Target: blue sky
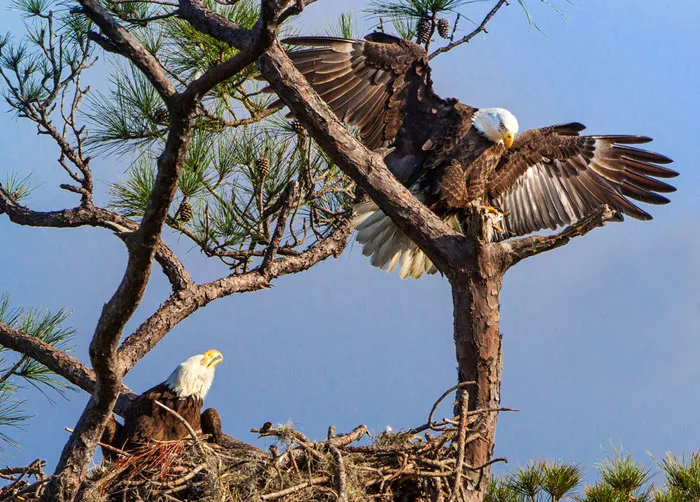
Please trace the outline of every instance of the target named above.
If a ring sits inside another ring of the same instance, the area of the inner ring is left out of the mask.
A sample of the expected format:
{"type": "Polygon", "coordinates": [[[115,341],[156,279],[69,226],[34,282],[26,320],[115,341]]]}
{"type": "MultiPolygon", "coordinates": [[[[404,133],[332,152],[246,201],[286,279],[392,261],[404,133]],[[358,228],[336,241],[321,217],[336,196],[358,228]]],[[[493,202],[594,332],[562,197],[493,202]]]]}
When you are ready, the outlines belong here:
{"type": "MultiPolygon", "coordinates": [[[[521,412],[500,416],[496,452],[518,466],[535,457],[578,461],[592,472],[612,442],[651,465],[647,451],[658,457],[669,451],[689,453],[700,444],[700,396],[698,392],[700,340],[700,177],[695,156],[700,108],[698,57],[700,5],[696,0],[677,0],[672,6],[652,0],[591,0],[562,4],[567,20],[530,0],[535,17],[546,36],[529,26],[515,2],[489,25],[489,34],[434,61],[435,90],[475,106],[502,106],[515,112],[522,129],[579,120],[594,134],[643,134],[656,138],[651,148],[673,158],[680,173],[671,205],[651,208],[655,221],[611,224],[559,250],[539,256],[515,267],[505,278],[501,309],[504,355],[502,403],[521,412]]],[[[371,267],[355,245],[340,257],[299,276],[280,279],[270,290],[221,299],[182,323],[126,377],[126,385],[139,392],[163,380],[180,360],[213,347],[226,355],[206,403],[222,412],[225,431],[243,440],[255,440],[248,430],[267,421],[291,421],[311,437],[321,437],[331,423],[341,432],[363,423],[378,433],[387,425],[400,429],[423,423],[435,399],[455,381],[450,292],[446,280],[436,276],[408,282],[371,267]]],[[[70,323],[78,330],[75,355],[87,362],[87,346],[103,302],[111,296],[122,275],[126,257],[122,244],[107,231],[96,229],[58,230],[20,228],[0,215],[0,291],[10,291],[16,304],[70,309],[70,323]]],[[[35,209],[56,209],[73,205],[76,198],[56,188],[63,180],[54,146],[27,123],[0,114],[0,175],[15,169],[43,182],[29,203],[35,209]]],[[[28,393],[28,409],[36,416],[16,438],[26,446],[1,463],[25,463],[39,456],[54,461],[88,398],[82,391],[51,405],[37,393],[28,393]]],[[[325,0],[311,6],[299,21],[304,32],[323,32],[338,14],[362,2],[325,0]]],[[[133,329],[168,296],[167,282],[155,271],[144,301],[129,327],[133,329]]],[[[225,272],[216,263],[205,261],[185,243],[172,240],[199,281],[225,272]]],[[[102,182],[118,177],[125,167],[108,158],[94,162],[95,176],[102,182]]],[[[0,31],[20,31],[17,14],[5,10],[0,18],[0,31]]],[[[465,13],[476,20],[487,5],[467,5],[465,13]]],[[[372,27],[359,13],[361,26],[372,27]]]]}

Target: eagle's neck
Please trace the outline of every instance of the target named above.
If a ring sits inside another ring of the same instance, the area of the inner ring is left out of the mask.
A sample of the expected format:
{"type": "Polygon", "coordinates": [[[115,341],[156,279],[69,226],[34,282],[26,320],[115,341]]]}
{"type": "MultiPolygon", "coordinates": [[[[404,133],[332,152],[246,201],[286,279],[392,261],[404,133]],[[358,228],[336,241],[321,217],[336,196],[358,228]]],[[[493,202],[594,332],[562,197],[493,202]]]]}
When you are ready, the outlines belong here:
{"type": "Polygon", "coordinates": [[[213,379],[213,372],[203,372],[193,371],[192,369],[181,364],[168,378],[164,383],[178,398],[187,398],[192,396],[203,400],[211,387],[213,379]]]}

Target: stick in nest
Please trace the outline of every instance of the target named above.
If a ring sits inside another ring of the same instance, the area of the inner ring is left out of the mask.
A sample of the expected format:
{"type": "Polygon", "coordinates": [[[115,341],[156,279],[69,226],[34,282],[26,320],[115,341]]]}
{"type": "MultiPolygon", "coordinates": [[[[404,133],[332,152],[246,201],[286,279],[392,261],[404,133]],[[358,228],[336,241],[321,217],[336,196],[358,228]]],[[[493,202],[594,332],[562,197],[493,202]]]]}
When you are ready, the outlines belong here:
{"type": "Polygon", "coordinates": [[[428,421],[426,425],[417,428],[410,431],[415,434],[419,433],[428,428],[435,430],[442,430],[437,428],[435,423],[433,419],[435,413],[437,409],[444,399],[454,391],[458,389],[462,389],[469,385],[474,385],[477,383],[474,381],[465,381],[458,384],[450,388],[443,393],[434,404],[429,414],[428,421]]]}
{"type": "Polygon", "coordinates": [[[469,394],[466,388],[462,388],[460,395],[460,416],[458,438],[458,453],[454,484],[453,490],[448,502],[454,502],[462,491],[462,476],[466,445],[466,435],[468,423],[467,417],[468,409],[469,394]]]}
{"type": "Polygon", "coordinates": [[[337,482],[338,488],[338,493],[337,502],[347,502],[346,488],[346,484],[347,484],[345,467],[343,459],[342,454],[338,448],[334,446],[330,446],[330,450],[336,460],[338,473],[338,478],[337,482]]]}
{"type": "MultiPolygon", "coordinates": [[[[107,450],[117,454],[121,456],[130,456],[131,454],[121,449],[115,447],[111,445],[98,441],[97,444],[101,447],[107,450]]],[[[75,431],[71,428],[66,427],[63,429],[67,432],[72,434],[75,431]]]]}
{"type": "Polygon", "coordinates": [[[201,442],[200,441],[197,435],[189,423],[178,413],[172,409],[156,400],[155,399],[155,404],[164,409],[170,413],[179,421],[180,421],[187,430],[193,440],[197,443],[201,442]]]}

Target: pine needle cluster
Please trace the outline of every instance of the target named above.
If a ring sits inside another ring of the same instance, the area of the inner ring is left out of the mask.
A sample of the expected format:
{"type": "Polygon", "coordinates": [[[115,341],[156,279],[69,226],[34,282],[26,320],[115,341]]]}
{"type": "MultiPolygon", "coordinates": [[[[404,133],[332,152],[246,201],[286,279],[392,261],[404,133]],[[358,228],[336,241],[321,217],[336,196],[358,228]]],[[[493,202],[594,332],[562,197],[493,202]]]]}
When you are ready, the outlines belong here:
{"type": "MultiPolygon", "coordinates": [[[[18,354],[0,345],[0,454],[8,447],[13,449],[19,445],[6,430],[14,428],[21,428],[31,416],[24,411],[25,400],[18,397],[18,392],[30,385],[52,401],[52,394],[63,396],[72,387],[43,365],[27,356],[18,354]]],[[[74,334],[73,329],[63,326],[69,315],[66,311],[51,312],[47,310],[32,308],[11,307],[9,294],[2,294],[0,298],[0,323],[39,339],[63,351],[70,349],[70,341],[74,334]]]]}
{"type": "Polygon", "coordinates": [[[572,500],[578,502],[695,502],[700,499],[700,453],[694,453],[687,459],[669,454],[656,464],[660,467],[662,481],[652,482],[652,472],[630,456],[614,450],[612,454],[598,465],[598,479],[594,484],[582,487],[582,479],[584,472],[581,466],[558,461],[552,462],[534,462],[502,477],[493,477],[490,481],[484,502],[555,502],[561,500],[572,500]]]}

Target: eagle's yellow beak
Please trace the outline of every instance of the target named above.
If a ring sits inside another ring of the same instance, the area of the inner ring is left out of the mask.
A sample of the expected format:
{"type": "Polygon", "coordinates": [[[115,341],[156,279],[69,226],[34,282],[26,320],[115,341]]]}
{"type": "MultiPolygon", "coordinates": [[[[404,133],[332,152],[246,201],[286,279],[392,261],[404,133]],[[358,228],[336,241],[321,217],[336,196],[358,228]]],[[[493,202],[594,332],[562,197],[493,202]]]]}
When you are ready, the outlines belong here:
{"type": "Polygon", "coordinates": [[[502,135],[502,136],[505,147],[508,149],[513,145],[514,138],[514,134],[511,132],[507,132],[502,135]]]}
{"type": "Polygon", "coordinates": [[[207,367],[213,368],[214,367],[223,361],[223,355],[217,350],[213,349],[208,351],[204,353],[204,359],[203,363],[207,365],[207,367]]]}

